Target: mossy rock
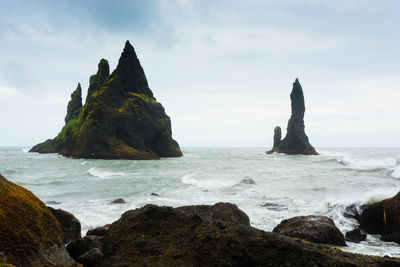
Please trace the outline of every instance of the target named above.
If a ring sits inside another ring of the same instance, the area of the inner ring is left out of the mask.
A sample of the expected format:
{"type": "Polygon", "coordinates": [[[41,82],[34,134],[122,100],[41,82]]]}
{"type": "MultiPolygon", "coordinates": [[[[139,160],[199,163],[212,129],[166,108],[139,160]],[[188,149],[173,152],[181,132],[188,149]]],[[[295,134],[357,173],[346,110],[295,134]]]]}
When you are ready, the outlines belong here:
{"type": "Polygon", "coordinates": [[[67,156],[78,158],[125,159],[157,159],[161,157],[180,157],[182,153],[177,142],[172,137],[171,122],[163,107],[154,97],[152,92],[148,86],[146,77],[133,48],[127,40],[123,53],[119,60],[117,68],[110,74],[107,60],[102,59],[98,65],[98,70],[96,74],[91,76],[86,103],[82,106],[80,84],[71,96],[71,100],[68,104],[67,113],[65,120],[66,124],[56,138],[48,140],[33,147],[30,151],[42,153],[57,153],[67,156]]]}
{"type": "Polygon", "coordinates": [[[35,195],[26,189],[9,181],[0,174],[0,256],[0,262],[12,264],[19,266],[42,266],[46,264],[72,264],[73,262],[67,253],[63,245],[61,229],[56,219],[47,208],[45,204],[38,199],[35,195]]]}

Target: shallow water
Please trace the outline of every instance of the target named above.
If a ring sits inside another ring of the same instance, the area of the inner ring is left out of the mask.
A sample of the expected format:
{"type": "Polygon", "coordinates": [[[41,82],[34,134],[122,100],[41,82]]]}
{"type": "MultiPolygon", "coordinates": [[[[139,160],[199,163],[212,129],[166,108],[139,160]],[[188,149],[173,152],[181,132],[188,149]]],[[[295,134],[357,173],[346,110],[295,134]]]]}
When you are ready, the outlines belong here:
{"type": "MultiPolygon", "coordinates": [[[[16,147],[2,147],[0,151],[0,173],[10,180],[29,189],[43,201],[56,201],[62,203],[52,206],[70,211],[82,222],[82,234],[91,228],[115,221],[125,210],[138,208],[150,203],[160,205],[176,206],[198,204],[213,204],[221,201],[234,203],[249,215],[252,226],[265,230],[270,231],[283,219],[299,215],[325,215],[331,217],[343,233],[354,228],[356,224],[354,220],[343,217],[344,208],[351,204],[362,204],[381,200],[395,195],[400,189],[400,149],[396,148],[338,148],[316,149],[322,154],[318,156],[284,155],[279,154],[265,155],[265,148],[183,148],[184,157],[147,161],[70,159],[54,154],[27,153],[28,148],[16,147]],[[127,204],[117,205],[108,203],[119,197],[125,198],[127,204]],[[160,196],[150,196],[154,192],[160,196]]],[[[348,246],[342,250],[367,254],[380,255],[400,256],[400,244],[379,241],[379,236],[369,235],[367,240],[358,244],[347,242],[348,246]]]]}

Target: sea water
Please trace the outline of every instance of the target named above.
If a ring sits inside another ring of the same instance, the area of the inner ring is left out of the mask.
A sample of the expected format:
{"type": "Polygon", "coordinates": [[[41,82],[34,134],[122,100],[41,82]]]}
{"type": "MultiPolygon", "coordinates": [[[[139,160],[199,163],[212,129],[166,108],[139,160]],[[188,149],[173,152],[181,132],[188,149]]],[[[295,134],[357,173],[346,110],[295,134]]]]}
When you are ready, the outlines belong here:
{"type": "MultiPolygon", "coordinates": [[[[183,148],[184,157],[148,161],[71,159],[55,154],[28,153],[28,148],[16,147],[2,147],[0,151],[0,173],[10,180],[30,190],[44,202],[53,201],[60,203],[51,206],[66,210],[74,214],[81,222],[83,235],[89,229],[116,221],[125,210],[140,208],[147,204],[153,204],[177,207],[182,205],[209,204],[220,202],[232,202],[249,215],[252,226],[269,232],[284,219],[301,215],[322,215],[329,216],[343,233],[352,229],[358,224],[355,220],[344,217],[343,213],[346,207],[352,204],[359,205],[378,201],[395,195],[400,189],[400,148],[335,148],[317,149],[320,155],[316,156],[289,155],[277,154],[267,155],[264,148],[183,148]],[[113,200],[121,197],[125,199],[126,204],[108,204],[113,200]]],[[[400,256],[400,245],[390,242],[381,242],[378,235],[368,235],[367,240],[358,244],[347,242],[348,247],[341,248],[346,251],[376,255],[400,256]]]]}

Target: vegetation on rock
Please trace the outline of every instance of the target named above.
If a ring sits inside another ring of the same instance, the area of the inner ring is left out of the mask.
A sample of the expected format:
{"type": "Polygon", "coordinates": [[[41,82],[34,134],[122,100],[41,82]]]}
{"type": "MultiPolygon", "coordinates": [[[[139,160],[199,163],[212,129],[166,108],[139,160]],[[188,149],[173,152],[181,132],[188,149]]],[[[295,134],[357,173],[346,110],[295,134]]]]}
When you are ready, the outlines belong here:
{"type": "Polygon", "coordinates": [[[33,147],[30,151],[42,153],[57,153],[67,156],[78,158],[129,159],[156,159],[160,157],[180,157],[182,153],[177,142],[172,139],[171,123],[169,118],[166,114],[162,105],[156,101],[148,85],[146,77],[135,52],[128,40],[119,60],[117,68],[110,74],[107,60],[102,59],[98,65],[98,70],[96,74],[90,77],[90,83],[85,105],[81,105],[81,93],[80,84],[71,96],[71,100],[68,105],[67,114],[65,120],[66,124],[56,138],[48,140],[33,147]]]}
{"type": "Polygon", "coordinates": [[[18,266],[42,266],[46,264],[67,264],[73,262],[66,251],[62,243],[63,238],[61,229],[56,219],[44,204],[28,190],[9,181],[0,174],[0,263],[9,263],[18,266]]]}

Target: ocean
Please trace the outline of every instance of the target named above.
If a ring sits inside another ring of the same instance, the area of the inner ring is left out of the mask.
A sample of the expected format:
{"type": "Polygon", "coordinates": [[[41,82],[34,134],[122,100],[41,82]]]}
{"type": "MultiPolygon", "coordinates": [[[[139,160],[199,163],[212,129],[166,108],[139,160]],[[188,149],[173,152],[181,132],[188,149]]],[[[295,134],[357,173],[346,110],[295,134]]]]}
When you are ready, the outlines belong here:
{"type": "MultiPolygon", "coordinates": [[[[249,215],[252,226],[269,232],[284,219],[300,215],[323,215],[331,217],[343,234],[357,226],[356,221],[343,216],[344,209],[351,204],[359,205],[381,200],[395,195],[400,189],[400,148],[326,148],[316,149],[321,154],[317,156],[287,155],[279,154],[265,155],[265,148],[183,148],[184,157],[145,161],[117,160],[94,160],[66,158],[56,154],[46,154],[28,153],[29,147],[0,147],[0,173],[8,179],[30,190],[44,202],[57,202],[49,206],[66,210],[74,214],[81,222],[83,236],[88,229],[116,221],[125,210],[140,208],[147,204],[174,206],[201,204],[213,204],[221,201],[234,203],[249,215]],[[123,198],[127,204],[109,204],[115,198],[123,198]]],[[[400,245],[390,242],[381,242],[378,235],[368,235],[367,240],[358,244],[347,242],[348,246],[341,249],[345,251],[376,255],[400,256],[400,245]]]]}

